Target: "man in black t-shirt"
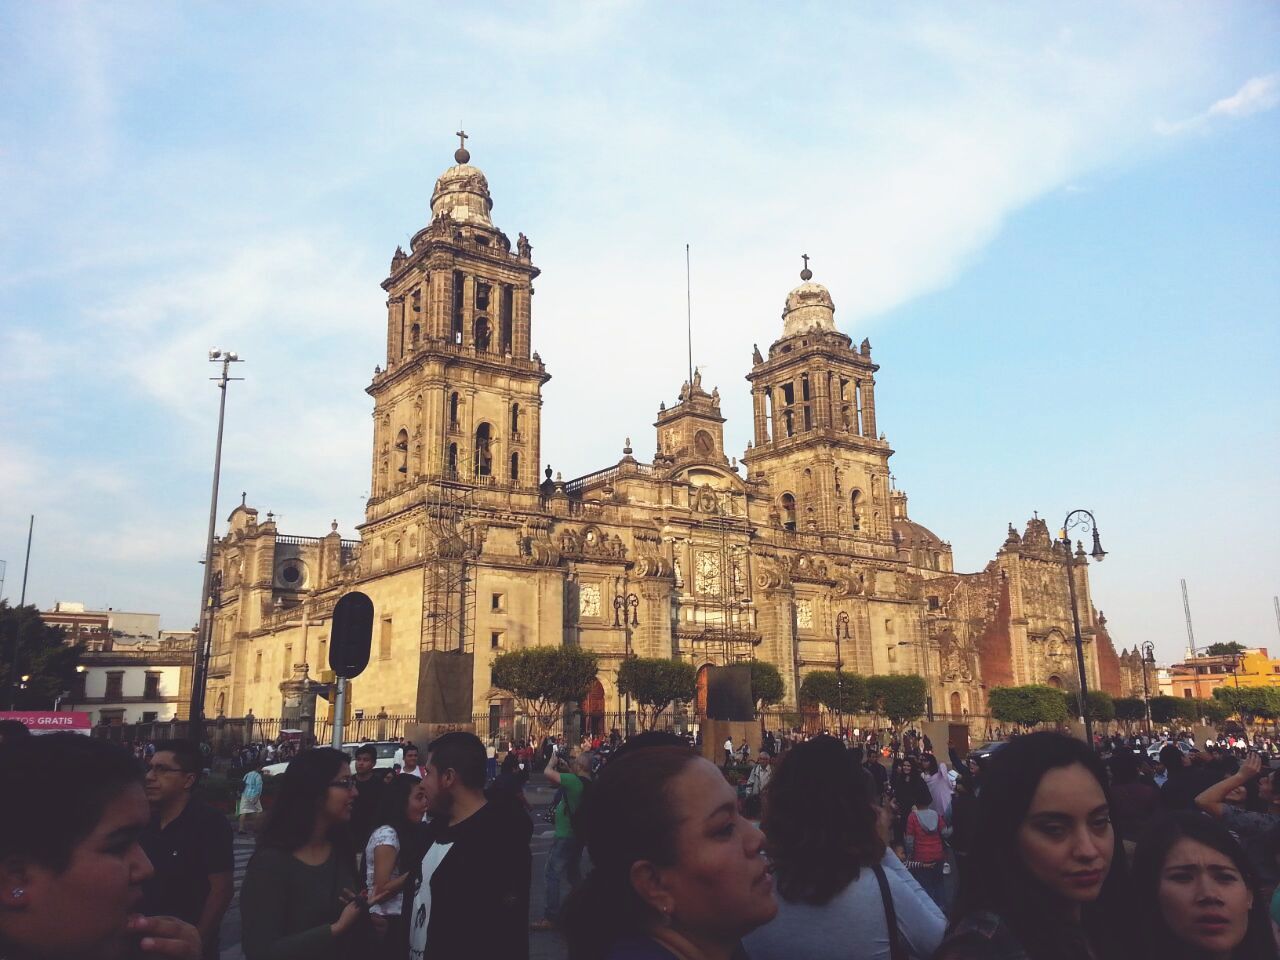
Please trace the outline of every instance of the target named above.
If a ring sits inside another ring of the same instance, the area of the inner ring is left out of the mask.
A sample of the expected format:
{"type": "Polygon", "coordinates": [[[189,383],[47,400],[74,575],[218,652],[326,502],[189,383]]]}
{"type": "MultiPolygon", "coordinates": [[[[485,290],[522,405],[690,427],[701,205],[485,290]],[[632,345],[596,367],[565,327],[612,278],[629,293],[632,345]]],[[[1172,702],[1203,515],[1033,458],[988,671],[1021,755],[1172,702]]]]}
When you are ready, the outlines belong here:
{"type": "Polygon", "coordinates": [[[202,938],[205,958],[218,958],[218,935],[220,924],[233,895],[233,835],[228,819],[191,796],[202,770],[201,750],[191,741],[175,740],[160,742],[148,764],[144,783],[153,818],[139,840],[154,868],[154,874],[144,885],[143,914],[173,916],[196,926],[202,938]]]}
{"type": "Polygon", "coordinates": [[[351,821],[351,828],[356,850],[362,853],[373,830],[381,825],[376,822],[383,788],[385,784],[383,779],[375,775],[377,751],[373,745],[367,744],[358,748],[355,753],[355,767],[354,786],[356,790],[351,821]]]}

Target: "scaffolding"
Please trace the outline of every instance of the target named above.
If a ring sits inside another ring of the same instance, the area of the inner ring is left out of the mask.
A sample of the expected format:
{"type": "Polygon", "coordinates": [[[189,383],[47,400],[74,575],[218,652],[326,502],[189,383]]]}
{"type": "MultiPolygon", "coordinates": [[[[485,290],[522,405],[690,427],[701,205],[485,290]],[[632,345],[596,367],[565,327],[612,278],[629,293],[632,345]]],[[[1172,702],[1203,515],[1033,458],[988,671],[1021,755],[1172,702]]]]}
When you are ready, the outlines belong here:
{"type": "Polygon", "coordinates": [[[469,561],[469,545],[462,522],[471,507],[473,489],[463,484],[442,478],[427,484],[423,502],[426,557],[423,566],[423,598],[421,636],[421,650],[427,651],[474,653],[475,589],[469,561]]]}

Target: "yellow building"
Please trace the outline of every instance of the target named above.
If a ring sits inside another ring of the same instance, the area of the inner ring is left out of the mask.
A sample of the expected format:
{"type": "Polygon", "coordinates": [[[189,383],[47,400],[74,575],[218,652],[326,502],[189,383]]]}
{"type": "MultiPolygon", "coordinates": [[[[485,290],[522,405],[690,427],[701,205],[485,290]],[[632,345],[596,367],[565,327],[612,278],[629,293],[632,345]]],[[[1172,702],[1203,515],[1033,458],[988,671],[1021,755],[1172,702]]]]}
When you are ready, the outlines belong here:
{"type": "MultiPolygon", "coordinates": [[[[300,681],[324,665],[333,605],[343,593],[357,588],[372,597],[376,611],[372,661],[351,689],[356,709],[415,715],[426,722],[467,715],[509,718],[513,705],[489,681],[494,654],[533,645],[575,644],[600,655],[599,679],[581,707],[584,725],[597,728],[620,709],[614,674],[624,654],[683,658],[698,667],[761,658],[780,667],[791,707],[805,672],[836,667],[863,674],[916,673],[926,677],[936,713],[983,714],[987,685],[1036,682],[1072,686],[1075,671],[1063,546],[1038,517],[1020,534],[1011,526],[993,561],[978,574],[955,573],[950,545],[908,516],[907,497],[890,478],[891,448],[879,422],[871,344],[854,342],[835,326],[833,297],[805,268],[785,303],[776,341],[752,356],[753,439],[740,459],[726,454],[719,390],[706,390],[697,371],[655,415],[652,458],[638,460],[629,439],[619,461],[568,481],[540,465],[542,387],[551,376],[533,345],[532,284],[539,274],[524,233],[514,243],[492,223],[488,182],[461,148],[432,191],[431,219],[391,261],[387,279],[386,356],[367,390],[373,401],[371,493],[357,540],[285,536],[242,502],[215,548],[216,610],[208,702],[212,713],[269,717],[296,709],[300,681]]],[[[1076,573],[1091,685],[1111,689],[1120,683],[1119,663],[1091,599],[1086,557],[1077,549],[1076,573]]]]}
{"type": "Polygon", "coordinates": [[[1170,667],[1171,696],[1187,698],[1211,698],[1213,689],[1222,686],[1247,687],[1280,687],[1280,660],[1270,659],[1266,647],[1247,650],[1242,654],[1216,655],[1203,655],[1192,657],[1170,667]]]}

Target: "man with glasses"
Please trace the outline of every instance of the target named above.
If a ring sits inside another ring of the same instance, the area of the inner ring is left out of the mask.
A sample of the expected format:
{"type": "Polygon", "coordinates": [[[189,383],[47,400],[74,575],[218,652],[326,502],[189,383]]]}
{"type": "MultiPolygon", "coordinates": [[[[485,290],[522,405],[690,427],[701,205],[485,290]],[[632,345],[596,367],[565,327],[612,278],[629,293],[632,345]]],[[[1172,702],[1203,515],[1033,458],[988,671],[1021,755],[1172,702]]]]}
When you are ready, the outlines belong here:
{"type": "Polygon", "coordinates": [[[154,868],[154,875],[143,885],[144,898],[141,913],[174,916],[198,927],[207,958],[217,958],[219,926],[233,896],[233,835],[227,819],[191,796],[202,772],[202,757],[197,745],[184,739],[159,742],[147,766],[144,785],[152,813],[151,822],[139,840],[154,868]]]}

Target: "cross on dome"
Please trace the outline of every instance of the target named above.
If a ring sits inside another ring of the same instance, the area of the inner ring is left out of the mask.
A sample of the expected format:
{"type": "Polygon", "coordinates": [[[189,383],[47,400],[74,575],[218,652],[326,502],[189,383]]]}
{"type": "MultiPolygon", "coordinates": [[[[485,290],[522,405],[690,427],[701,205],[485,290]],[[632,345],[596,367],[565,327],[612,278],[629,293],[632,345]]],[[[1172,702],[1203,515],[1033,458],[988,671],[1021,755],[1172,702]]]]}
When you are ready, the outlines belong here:
{"type": "Polygon", "coordinates": [[[469,162],[470,156],[465,145],[465,141],[470,137],[461,129],[454,134],[460,138],[460,148],[454,153],[455,161],[460,164],[465,164],[469,162]]]}
{"type": "Polygon", "coordinates": [[[804,262],[804,267],[799,275],[803,281],[807,281],[811,279],[813,275],[808,265],[809,255],[805,254],[802,254],[802,258],[804,262]]]}

